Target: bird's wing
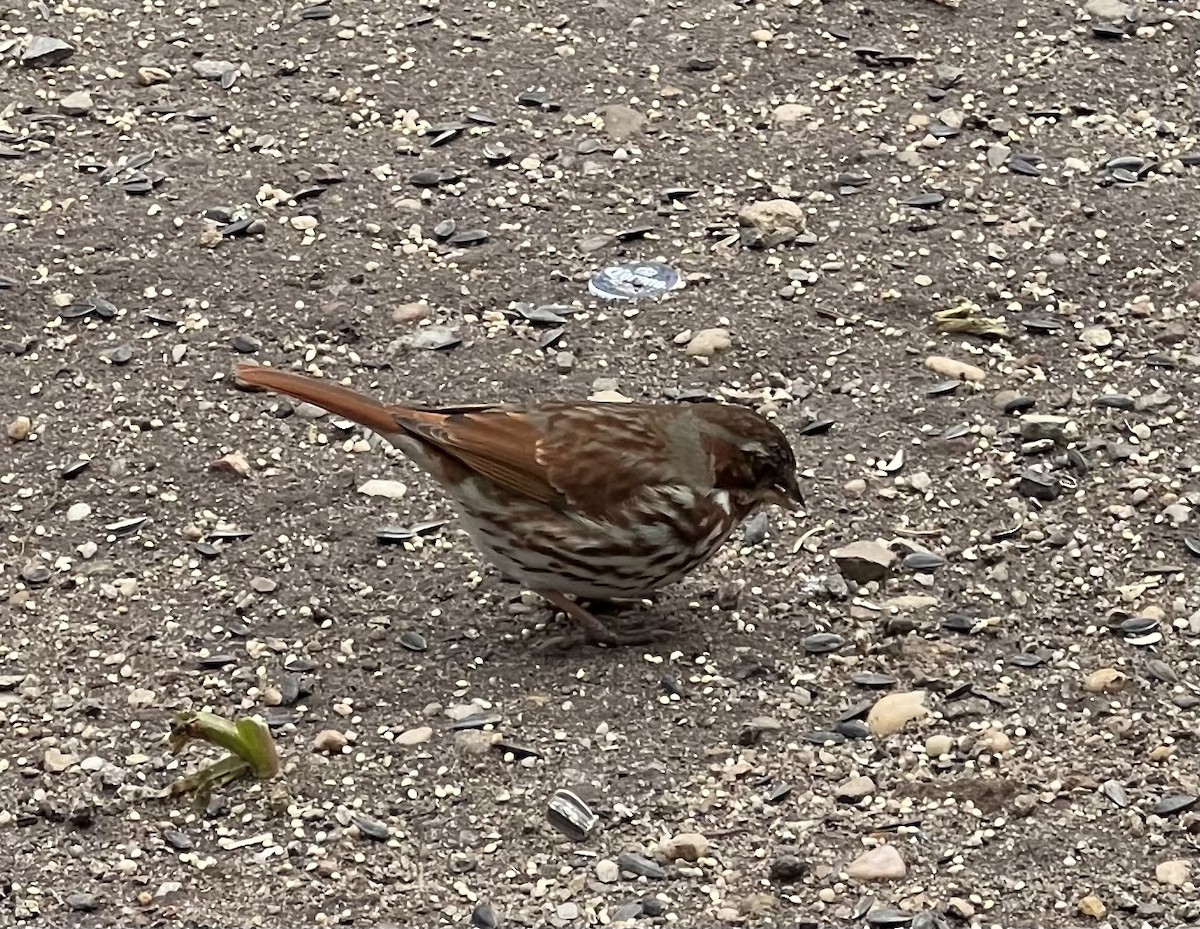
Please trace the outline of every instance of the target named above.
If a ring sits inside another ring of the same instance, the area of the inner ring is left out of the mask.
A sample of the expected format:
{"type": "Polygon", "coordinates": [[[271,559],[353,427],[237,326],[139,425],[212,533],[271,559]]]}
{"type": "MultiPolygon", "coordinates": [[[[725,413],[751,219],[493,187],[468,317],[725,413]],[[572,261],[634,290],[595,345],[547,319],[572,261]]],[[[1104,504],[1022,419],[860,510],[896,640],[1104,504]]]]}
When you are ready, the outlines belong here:
{"type": "Polygon", "coordinates": [[[663,434],[655,427],[663,407],[633,404],[560,404],[524,411],[506,407],[465,407],[425,411],[391,408],[398,421],[413,435],[509,490],[556,507],[568,506],[588,516],[613,511],[652,485],[671,483],[668,461],[664,459],[663,434]]]}

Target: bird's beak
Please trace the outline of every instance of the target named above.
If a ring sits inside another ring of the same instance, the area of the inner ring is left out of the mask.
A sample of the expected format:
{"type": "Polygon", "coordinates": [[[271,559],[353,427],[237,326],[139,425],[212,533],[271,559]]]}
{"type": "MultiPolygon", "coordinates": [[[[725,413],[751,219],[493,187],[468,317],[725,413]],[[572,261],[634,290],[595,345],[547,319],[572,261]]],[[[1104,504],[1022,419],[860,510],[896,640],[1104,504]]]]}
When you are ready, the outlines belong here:
{"type": "Polygon", "coordinates": [[[775,504],[786,510],[796,510],[804,505],[804,499],[796,477],[794,473],[789,473],[786,478],[770,488],[765,496],[766,502],[775,504]]]}

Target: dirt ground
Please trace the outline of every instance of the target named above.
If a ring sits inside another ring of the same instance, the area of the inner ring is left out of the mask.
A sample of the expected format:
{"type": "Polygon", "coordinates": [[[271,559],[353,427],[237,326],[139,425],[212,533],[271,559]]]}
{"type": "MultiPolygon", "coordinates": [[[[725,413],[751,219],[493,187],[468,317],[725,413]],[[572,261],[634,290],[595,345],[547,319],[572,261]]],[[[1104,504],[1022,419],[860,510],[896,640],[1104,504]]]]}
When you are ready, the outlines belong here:
{"type": "Polygon", "coordinates": [[[886,926],[1181,925],[1198,921],[1200,572],[1198,4],[1094,0],[825,2],[343,3],[305,8],[206,0],[191,5],[14,4],[0,20],[0,482],[0,926],[506,925],[886,926]],[[230,371],[242,359],[325,373],[397,402],[713,397],[769,411],[794,442],[809,506],[753,526],[704,570],[629,615],[679,629],[658,647],[538,652],[561,621],[479,561],[434,483],[339,422],[232,386],[230,371]],[[165,740],[175,712],[264,716],[284,759],[280,781],[231,783],[201,806],[163,790],[218,754],[199,745],[173,756],[165,740]],[[600,268],[640,258],[676,267],[687,285],[660,301],[606,301],[587,290],[600,268]],[[574,790],[597,820],[583,838],[557,831],[546,810],[558,789],[574,790]],[[516,304],[558,305],[562,331],[524,319],[516,304]],[[727,329],[727,349],[689,353],[694,334],[727,329]],[[359,492],[373,478],[407,484],[399,499],[359,492]],[[399,545],[379,529],[421,527],[399,545]]]}

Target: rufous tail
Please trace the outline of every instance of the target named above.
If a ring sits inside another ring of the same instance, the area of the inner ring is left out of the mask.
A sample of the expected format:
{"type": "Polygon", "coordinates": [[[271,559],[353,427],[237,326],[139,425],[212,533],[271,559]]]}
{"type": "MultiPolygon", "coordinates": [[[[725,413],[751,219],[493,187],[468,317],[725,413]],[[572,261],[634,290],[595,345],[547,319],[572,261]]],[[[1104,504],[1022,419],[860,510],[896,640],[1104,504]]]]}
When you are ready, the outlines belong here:
{"type": "Polygon", "coordinates": [[[375,432],[388,435],[402,431],[396,415],[381,403],[352,389],[321,379],[259,365],[241,364],[236,368],[236,378],[240,383],[273,391],[320,407],[334,414],[351,420],[375,432]]]}

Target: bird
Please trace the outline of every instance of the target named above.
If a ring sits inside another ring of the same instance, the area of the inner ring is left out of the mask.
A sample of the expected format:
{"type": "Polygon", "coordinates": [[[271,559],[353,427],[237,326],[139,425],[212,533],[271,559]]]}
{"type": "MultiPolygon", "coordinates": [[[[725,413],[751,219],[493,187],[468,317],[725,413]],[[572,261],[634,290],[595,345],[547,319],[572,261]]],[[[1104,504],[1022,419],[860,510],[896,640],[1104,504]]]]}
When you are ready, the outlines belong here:
{"type": "Polygon", "coordinates": [[[645,645],[671,633],[662,629],[614,630],[572,597],[589,601],[640,600],[681,579],[713,557],[740,523],[767,504],[794,510],[804,505],[793,448],[777,425],[748,407],[721,403],[632,403],[554,401],[529,405],[485,404],[439,407],[384,403],[330,380],[257,364],[240,364],[234,375],[239,385],[278,393],[319,407],[377,433],[435,479],[450,497],[473,544],[503,575],[538,594],[575,624],[576,633],[560,643],[615,647],[645,645]]]}

